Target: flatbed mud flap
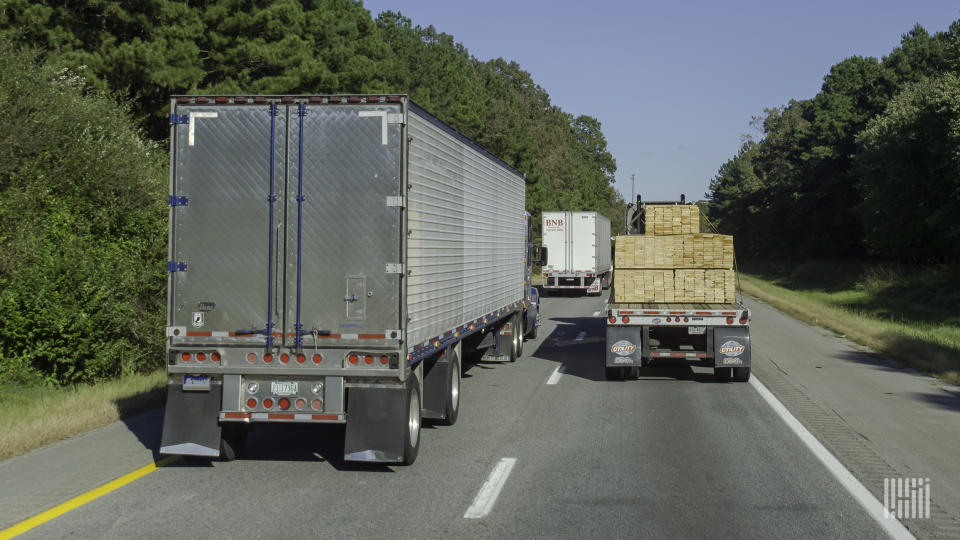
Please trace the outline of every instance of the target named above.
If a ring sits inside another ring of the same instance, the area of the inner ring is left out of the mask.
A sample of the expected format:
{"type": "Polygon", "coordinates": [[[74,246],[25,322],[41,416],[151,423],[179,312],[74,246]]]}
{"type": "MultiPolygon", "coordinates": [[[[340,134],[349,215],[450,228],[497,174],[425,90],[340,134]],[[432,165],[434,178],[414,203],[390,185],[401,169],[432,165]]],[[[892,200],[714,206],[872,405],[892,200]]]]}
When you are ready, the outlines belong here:
{"type": "Polygon", "coordinates": [[[643,349],[642,344],[643,327],[621,327],[608,325],[606,328],[605,367],[624,366],[640,366],[643,349]]]}
{"type": "Polygon", "coordinates": [[[718,327],[714,332],[714,355],[715,367],[747,367],[751,365],[751,352],[749,332],[749,327],[734,327],[730,328],[718,327]]]}
{"type": "Polygon", "coordinates": [[[184,390],[181,383],[169,383],[168,389],[161,442],[160,453],[170,455],[186,455],[208,457],[219,457],[221,432],[219,420],[223,387],[221,381],[213,381],[208,390],[202,391],[184,390]]]}
{"type": "Polygon", "coordinates": [[[405,431],[407,427],[407,415],[406,392],[404,387],[390,388],[358,388],[354,387],[349,389],[344,454],[344,460],[349,461],[399,463],[403,462],[405,431]]]}

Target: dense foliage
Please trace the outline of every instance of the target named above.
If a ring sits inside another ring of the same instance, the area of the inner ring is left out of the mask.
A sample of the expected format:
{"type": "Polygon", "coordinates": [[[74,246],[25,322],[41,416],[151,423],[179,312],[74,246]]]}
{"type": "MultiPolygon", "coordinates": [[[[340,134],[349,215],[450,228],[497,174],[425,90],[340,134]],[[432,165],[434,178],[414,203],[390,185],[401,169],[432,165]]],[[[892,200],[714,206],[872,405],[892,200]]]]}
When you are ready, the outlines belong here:
{"type": "Polygon", "coordinates": [[[165,144],[169,95],[181,93],[305,94],[328,93],[408,93],[422,106],[527,175],[527,205],[539,230],[540,210],[596,210],[607,214],[616,229],[622,222],[623,202],[611,185],[616,167],[596,118],[568,114],[552,104],[546,91],[515,63],[500,59],[479,61],[450,35],[417,26],[398,13],[382,13],[375,21],[357,0],[231,0],[188,2],[172,0],[116,1],[5,0],[0,11],[0,39],[6,40],[0,60],[0,97],[5,130],[0,137],[0,321],[0,380],[39,379],[55,384],[94,379],[160,364],[163,329],[163,263],[165,251],[165,144]]]}
{"type": "Polygon", "coordinates": [[[112,376],[156,364],[162,353],[163,264],[166,236],[164,195],[166,190],[165,155],[157,144],[145,141],[124,108],[110,95],[86,88],[83,78],[69,70],[39,60],[34,53],[16,50],[0,40],[0,156],[0,322],[0,381],[67,383],[112,376]]]}
{"type": "Polygon", "coordinates": [[[917,263],[960,262],[960,214],[954,211],[960,199],[960,20],[933,36],[918,26],[902,37],[901,44],[883,59],[851,57],[831,67],[817,96],[766,111],[765,117],[756,120],[764,135],[758,142],[748,140],[736,155],[722,166],[710,186],[708,211],[721,230],[737,235],[738,255],[744,258],[809,259],[833,259],[866,256],[917,263]]]}

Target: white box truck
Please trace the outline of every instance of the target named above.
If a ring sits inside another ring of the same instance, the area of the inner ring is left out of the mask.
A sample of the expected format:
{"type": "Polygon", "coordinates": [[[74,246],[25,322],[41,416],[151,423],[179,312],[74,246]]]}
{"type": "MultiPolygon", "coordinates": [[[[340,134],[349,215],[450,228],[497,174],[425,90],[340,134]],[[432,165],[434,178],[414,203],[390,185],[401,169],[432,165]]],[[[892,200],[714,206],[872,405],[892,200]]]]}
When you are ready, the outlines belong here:
{"type": "Polygon", "coordinates": [[[541,267],[543,292],[569,291],[584,292],[588,294],[600,294],[601,290],[609,287],[611,276],[611,243],[609,219],[597,212],[575,211],[543,211],[542,216],[542,245],[546,252],[545,264],[541,267]]]}
{"type": "Polygon", "coordinates": [[[490,355],[513,361],[522,353],[522,334],[536,330],[537,298],[530,284],[532,250],[530,216],[524,209],[524,181],[522,175],[402,96],[174,96],[171,101],[171,158],[167,338],[168,391],[160,453],[232,459],[243,445],[248,426],[264,423],[345,423],[344,459],[409,464],[417,458],[421,417],[452,424],[458,417],[462,352],[484,345],[490,355]]]}

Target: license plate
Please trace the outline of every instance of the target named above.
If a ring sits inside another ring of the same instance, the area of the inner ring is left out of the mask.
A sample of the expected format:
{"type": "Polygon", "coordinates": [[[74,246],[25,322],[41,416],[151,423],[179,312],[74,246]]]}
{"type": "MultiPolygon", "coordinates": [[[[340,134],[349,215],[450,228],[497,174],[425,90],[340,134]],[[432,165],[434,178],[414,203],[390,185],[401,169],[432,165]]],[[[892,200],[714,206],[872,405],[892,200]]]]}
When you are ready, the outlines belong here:
{"type": "Polygon", "coordinates": [[[688,328],[689,334],[693,335],[700,334],[705,334],[706,328],[705,326],[694,326],[688,328]]]}
{"type": "Polygon", "coordinates": [[[184,375],[182,389],[185,391],[210,391],[210,376],[206,376],[184,375]]]}
{"type": "Polygon", "coordinates": [[[290,396],[298,394],[298,381],[271,381],[271,393],[275,395],[284,396],[290,396]]]}

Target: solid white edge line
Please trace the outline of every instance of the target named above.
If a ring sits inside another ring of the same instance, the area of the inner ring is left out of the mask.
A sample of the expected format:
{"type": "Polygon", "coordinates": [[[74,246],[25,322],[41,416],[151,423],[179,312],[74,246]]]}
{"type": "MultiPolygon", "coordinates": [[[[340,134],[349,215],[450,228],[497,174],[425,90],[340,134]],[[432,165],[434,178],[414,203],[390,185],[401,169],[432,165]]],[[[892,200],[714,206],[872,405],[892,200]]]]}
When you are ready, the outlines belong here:
{"type": "Polygon", "coordinates": [[[577,336],[575,339],[575,341],[579,341],[583,340],[586,335],[586,333],[585,331],[581,331],[577,336]]]}
{"type": "Polygon", "coordinates": [[[546,383],[548,385],[555,385],[560,381],[561,377],[564,372],[564,365],[562,364],[557,366],[548,379],[546,383]]]}
{"type": "Polygon", "coordinates": [[[477,519],[482,518],[488,515],[492,509],[503,487],[517,460],[516,458],[502,458],[498,463],[488,478],[479,491],[472,504],[462,517],[466,519],[477,519]]]}
{"type": "Polygon", "coordinates": [[[888,518],[884,516],[884,509],[882,503],[872,495],[862,483],[807,430],[771,392],[754,376],[750,378],[750,383],[774,411],[824,465],[828,470],[857,501],[891,538],[900,539],[916,539],[908,529],[898,520],[892,517],[888,518]]]}

